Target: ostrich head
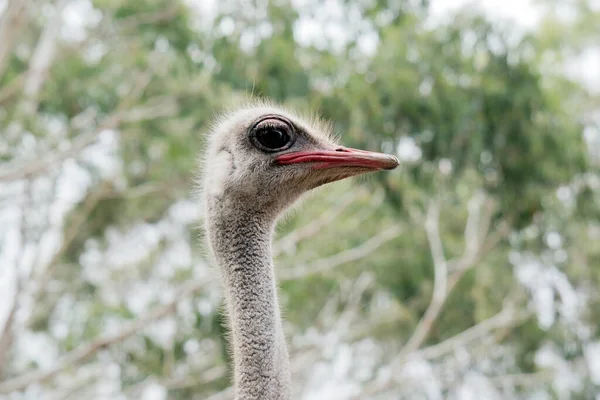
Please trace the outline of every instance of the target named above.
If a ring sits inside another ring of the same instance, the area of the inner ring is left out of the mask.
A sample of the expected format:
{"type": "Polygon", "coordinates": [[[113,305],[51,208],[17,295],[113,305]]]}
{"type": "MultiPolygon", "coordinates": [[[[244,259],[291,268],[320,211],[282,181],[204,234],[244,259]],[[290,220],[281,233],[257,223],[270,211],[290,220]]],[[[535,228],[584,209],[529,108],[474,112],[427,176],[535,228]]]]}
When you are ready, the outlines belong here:
{"type": "Polygon", "coordinates": [[[242,108],[220,119],[213,128],[205,160],[205,197],[210,208],[212,202],[227,202],[229,206],[244,207],[251,212],[269,212],[274,218],[305,192],[327,183],[376,170],[393,169],[398,166],[398,159],[391,155],[348,148],[338,145],[332,138],[331,127],[315,118],[306,119],[280,108],[264,104],[259,104],[242,108]]]}
{"type": "Polygon", "coordinates": [[[305,192],[330,182],[372,171],[395,168],[399,161],[393,156],[347,148],[336,144],[331,138],[329,127],[315,119],[305,119],[279,108],[265,104],[254,104],[224,116],[213,127],[204,159],[204,196],[206,216],[205,221],[209,245],[222,273],[227,308],[232,336],[236,400],[287,400],[291,398],[291,380],[287,348],[283,332],[271,253],[271,241],[276,217],[305,192]]]}

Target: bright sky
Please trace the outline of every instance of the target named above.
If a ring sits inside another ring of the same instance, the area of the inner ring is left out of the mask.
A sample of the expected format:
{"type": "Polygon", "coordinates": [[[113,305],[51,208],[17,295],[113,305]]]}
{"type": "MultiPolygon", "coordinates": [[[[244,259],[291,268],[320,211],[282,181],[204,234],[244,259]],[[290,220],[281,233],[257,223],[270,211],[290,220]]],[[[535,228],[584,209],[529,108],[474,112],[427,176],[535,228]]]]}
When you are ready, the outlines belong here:
{"type": "MultiPolygon", "coordinates": [[[[535,29],[541,18],[543,10],[536,0],[431,0],[429,24],[433,25],[450,21],[454,12],[464,7],[481,10],[492,22],[504,25],[514,26],[514,34],[535,29]]],[[[302,18],[296,27],[297,40],[305,44],[311,43],[316,45],[325,38],[333,42],[343,42],[347,35],[344,31],[346,22],[339,24],[335,22],[342,14],[347,12],[340,0],[326,0],[321,3],[319,12],[314,13],[314,18],[302,18]]],[[[583,82],[591,91],[600,94],[600,45],[584,53],[582,57],[570,63],[566,71],[568,75],[583,82]]],[[[200,10],[201,20],[210,20],[216,11],[216,0],[183,0],[200,10]]],[[[367,53],[373,50],[377,40],[367,34],[359,39],[359,46],[367,53]]],[[[291,0],[296,7],[303,8],[312,5],[312,0],[291,0]]],[[[562,6],[558,14],[566,18],[573,14],[568,6],[562,6]]],[[[593,8],[600,9],[600,0],[588,0],[593,8]]]]}
{"type": "MultiPolygon", "coordinates": [[[[430,9],[434,20],[443,21],[445,15],[466,6],[480,8],[491,21],[496,22],[514,21],[520,29],[534,30],[542,17],[542,8],[531,0],[481,0],[477,1],[467,0],[432,0],[430,9]]],[[[591,48],[583,54],[581,58],[568,65],[566,73],[570,76],[583,82],[591,92],[600,94],[600,39],[597,47],[591,48]]],[[[568,7],[564,7],[557,12],[567,19],[571,13],[568,7]]],[[[595,9],[600,9],[600,0],[589,0],[589,4],[595,9]]]]}
{"type": "Polygon", "coordinates": [[[535,6],[531,0],[482,0],[478,1],[464,0],[431,0],[430,10],[434,17],[441,19],[450,12],[457,10],[467,5],[472,8],[480,8],[489,16],[491,20],[499,20],[504,19],[516,21],[520,27],[527,29],[535,28],[540,18],[540,10],[535,6]]]}

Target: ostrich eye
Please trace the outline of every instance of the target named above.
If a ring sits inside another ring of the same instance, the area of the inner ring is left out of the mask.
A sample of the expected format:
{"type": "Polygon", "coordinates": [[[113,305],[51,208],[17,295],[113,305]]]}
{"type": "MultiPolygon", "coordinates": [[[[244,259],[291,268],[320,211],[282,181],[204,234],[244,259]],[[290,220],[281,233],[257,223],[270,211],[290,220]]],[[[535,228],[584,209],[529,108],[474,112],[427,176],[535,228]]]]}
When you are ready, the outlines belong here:
{"type": "Polygon", "coordinates": [[[282,151],[292,146],[294,141],[293,129],[291,125],[285,121],[278,119],[267,119],[256,124],[252,131],[251,140],[255,146],[261,150],[268,152],[282,151]]]}
{"type": "Polygon", "coordinates": [[[271,149],[278,149],[285,146],[289,142],[290,138],[289,134],[285,130],[280,127],[266,127],[262,128],[259,128],[256,133],[256,137],[259,143],[265,147],[271,149]]]}

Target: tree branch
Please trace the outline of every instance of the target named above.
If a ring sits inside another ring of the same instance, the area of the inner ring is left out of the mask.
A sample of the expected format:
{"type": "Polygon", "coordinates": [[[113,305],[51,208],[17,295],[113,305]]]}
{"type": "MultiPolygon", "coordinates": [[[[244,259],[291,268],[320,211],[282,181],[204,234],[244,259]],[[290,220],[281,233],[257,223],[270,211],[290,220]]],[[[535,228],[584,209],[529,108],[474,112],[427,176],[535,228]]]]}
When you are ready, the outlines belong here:
{"type": "Polygon", "coordinates": [[[37,111],[39,100],[39,94],[46,80],[55,57],[58,36],[62,25],[62,12],[67,4],[68,0],[58,0],[55,6],[53,17],[46,23],[32,55],[24,84],[24,99],[20,109],[27,115],[31,115],[37,111]]]}
{"type": "Polygon", "coordinates": [[[173,197],[177,196],[177,190],[184,190],[190,184],[184,179],[178,179],[176,180],[172,179],[167,181],[152,182],[148,182],[120,190],[110,191],[102,195],[102,199],[117,198],[132,199],[149,196],[155,194],[161,194],[167,197],[173,197]]]}
{"type": "Polygon", "coordinates": [[[6,359],[12,343],[13,335],[13,326],[17,310],[18,310],[18,296],[19,292],[18,287],[13,300],[13,304],[8,315],[6,319],[2,330],[0,333],[0,377],[1,379],[4,375],[6,365],[6,359]]]}
{"type": "MultiPolygon", "coordinates": [[[[475,266],[492,250],[510,233],[510,218],[502,220],[495,231],[491,235],[486,235],[491,222],[492,210],[492,201],[482,202],[474,199],[470,204],[468,217],[465,229],[465,251],[460,258],[446,262],[444,261],[438,225],[439,210],[436,210],[436,203],[432,203],[428,210],[426,228],[435,270],[438,275],[434,279],[434,293],[427,309],[410,339],[390,364],[394,366],[401,366],[408,355],[416,352],[426,339],[429,332],[438,317],[447,298],[466,271],[475,266]],[[479,216],[473,214],[481,212],[483,202],[486,206],[485,221],[481,221],[479,216]],[[455,270],[448,279],[444,265],[455,270]],[[476,247],[468,243],[475,240],[479,243],[476,247]],[[477,224],[480,229],[473,229],[477,224]],[[439,288],[445,284],[445,288],[439,288]]],[[[473,327],[455,337],[459,340],[466,340],[501,322],[505,322],[506,314],[478,327],[473,327]]],[[[370,396],[389,389],[393,381],[388,381],[369,387],[361,394],[370,396]]],[[[519,314],[516,321],[526,317],[519,314]]],[[[427,349],[435,349],[434,345],[427,349]]]]}
{"type": "Polygon", "coordinates": [[[26,76],[26,72],[24,72],[19,75],[6,84],[3,88],[0,89],[0,105],[10,100],[19,93],[24,84],[26,76]]]}
{"type": "Polygon", "coordinates": [[[456,335],[441,342],[423,349],[418,352],[420,356],[429,359],[437,358],[449,353],[462,346],[466,346],[467,344],[484,336],[494,330],[501,328],[505,328],[517,325],[527,319],[531,314],[526,311],[517,312],[511,307],[507,307],[502,309],[499,313],[479,323],[456,335]]]}
{"type": "Polygon", "coordinates": [[[225,389],[210,396],[205,399],[207,400],[228,400],[233,399],[233,387],[229,387],[225,389]]]}
{"type": "Polygon", "coordinates": [[[431,302],[408,342],[400,353],[399,358],[403,358],[407,354],[417,350],[422,345],[439,314],[448,296],[467,270],[474,266],[510,232],[510,226],[506,221],[502,221],[498,229],[488,237],[488,230],[491,219],[493,206],[490,201],[486,201],[482,193],[478,193],[469,201],[467,221],[465,227],[465,249],[463,255],[459,258],[446,263],[443,254],[443,249],[439,232],[439,210],[430,207],[425,225],[434,263],[435,272],[433,296],[431,302]],[[486,208],[485,221],[481,222],[481,212],[485,202],[486,208]],[[455,271],[448,279],[448,270],[455,271]]]}
{"type": "MultiPolygon", "coordinates": [[[[478,256],[482,249],[483,243],[486,239],[488,235],[494,207],[492,200],[486,197],[482,192],[477,192],[469,201],[467,205],[468,211],[467,221],[465,225],[464,238],[465,247],[462,256],[449,262],[448,267],[450,271],[455,271],[464,269],[474,264],[478,256]],[[482,215],[482,208],[484,213],[482,215]]],[[[494,242],[494,246],[498,243],[494,242]]]]}
{"type": "MultiPolygon", "coordinates": [[[[16,318],[16,315],[19,309],[19,300],[24,284],[24,277],[21,276],[19,264],[17,261],[13,267],[15,287],[13,298],[13,302],[1,332],[0,333],[0,379],[4,378],[5,370],[7,364],[6,360],[12,346],[14,337],[14,326],[16,318]]],[[[20,225],[21,247],[24,247],[27,241],[26,216],[25,207],[21,208],[20,225]]],[[[31,184],[28,183],[25,187],[24,191],[27,199],[32,199],[31,184]]]]}
{"type": "Polygon", "coordinates": [[[278,240],[273,250],[273,256],[277,257],[284,249],[292,247],[302,240],[315,235],[324,227],[328,225],[332,222],[351,204],[356,200],[357,196],[355,191],[351,191],[343,197],[335,207],[329,208],[317,218],[312,220],[311,222],[301,227],[294,230],[278,240]]]}
{"type": "Polygon", "coordinates": [[[442,242],[439,231],[439,220],[440,206],[439,202],[435,201],[429,205],[425,225],[428,241],[433,260],[434,268],[434,283],[432,299],[423,317],[422,317],[410,338],[399,354],[400,359],[407,354],[412,352],[419,348],[426,338],[434,322],[437,318],[447,296],[447,288],[448,272],[447,263],[444,255],[442,242]]]}
{"type": "Polygon", "coordinates": [[[142,25],[153,24],[161,22],[170,21],[178,15],[180,8],[178,5],[172,5],[160,10],[142,13],[137,13],[131,16],[126,17],[120,20],[117,26],[118,29],[125,30],[136,30],[142,25]]]}
{"type": "Polygon", "coordinates": [[[37,383],[50,379],[66,369],[71,367],[95,354],[99,351],[112,345],[123,341],[151,323],[172,313],[180,301],[196,292],[207,284],[208,280],[199,280],[185,283],[179,289],[171,301],[166,304],[158,306],[140,316],[139,318],[125,324],[122,328],[120,332],[99,337],[85,344],[79,346],[59,359],[55,366],[49,369],[30,372],[24,374],[0,383],[0,394],[5,394],[20,390],[33,383],[37,383]]]}
{"type": "Polygon", "coordinates": [[[193,376],[187,376],[179,378],[172,378],[159,381],[159,384],[169,389],[174,390],[183,389],[203,385],[217,380],[223,377],[227,372],[227,368],[224,366],[216,366],[201,372],[200,376],[195,375],[193,376]]]}
{"type": "Polygon", "coordinates": [[[166,99],[162,98],[162,102],[150,101],[148,106],[141,106],[130,110],[126,112],[116,112],[108,116],[104,120],[96,130],[81,135],[75,138],[67,149],[63,150],[57,150],[53,149],[46,154],[33,160],[13,166],[9,166],[0,171],[0,181],[9,181],[27,178],[38,175],[53,166],[60,163],[66,159],[78,155],[82,150],[95,141],[99,134],[105,130],[116,129],[121,123],[128,122],[136,122],[170,116],[176,113],[178,107],[170,97],[166,99]]]}
{"type": "Polygon", "coordinates": [[[50,167],[59,163],[68,158],[77,154],[90,144],[94,142],[98,135],[103,131],[107,129],[114,129],[118,124],[119,120],[116,115],[111,115],[104,120],[98,130],[81,135],[73,140],[67,149],[60,151],[53,150],[44,156],[35,159],[20,165],[15,166],[11,168],[10,165],[6,168],[0,171],[0,181],[9,181],[22,179],[31,177],[45,171],[50,167]]]}
{"type": "MultiPolygon", "coordinates": [[[[61,258],[70,247],[74,240],[80,232],[82,227],[100,200],[102,200],[109,191],[109,183],[103,182],[97,190],[89,194],[83,201],[79,209],[72,213],[72,219],[70,224],[64,229],[63,238],[61,246],[48,263],[34,270],[31,277],[33,292],[31,295],[33,304],[37,304],[44,297],[46,286],[46,282],[50,280],[50,276],[54,268],[58,263],[61,258]]],[[[26,326],[31,323],[31,314],[25,323],[26,326]]]]}
{"type": "Polygon", "coordinates": [[[25,23],[27,19],[28,0],[8,0],[6,7],[0,18],[0,78],[1,78],[6,67],[9,56],[11,54],[15,44],[15,40],[18,36],[18,33],[25,23]]]}
{"type": "Polygon", "coordinates": [[[343,251],[334,255],[317,260],[301,267],[297,267],[292,270],[283,270],[279,275],[280,280],[284,281],[297,279],[316,274],[330,271],[338,266],[349,262],[358,260],[363,258],[370,254],[386,243],[395,238],[403,229],[397,225],[393,225],[360,245],[343,251]]]}
{"type": "Polygon", "coordinates": [[[467,206],[468,212],[467,221],[465,225],[464,235],[465,245],[463,258],[472,258],[472,255],[476,254],[479,250],[481,241],[487,233],[487,229],[482,231],[481,226],[481,209],[485,200],[485,195],[482,191],[478,191],[468,202],[467,206]],[[481,232],[484,234],[482,238],[481,232]]]}
{"type": "Polygon", "coordinates": [[[511,387],[518,386],[532,386],[537,385],[551,381],[556,378],[556,373],[551,370],[543,370],[543,371],[531,373],[512,374],[490,377],[489,379],[495,386],[505,386],[510,385],[511,387]]]}

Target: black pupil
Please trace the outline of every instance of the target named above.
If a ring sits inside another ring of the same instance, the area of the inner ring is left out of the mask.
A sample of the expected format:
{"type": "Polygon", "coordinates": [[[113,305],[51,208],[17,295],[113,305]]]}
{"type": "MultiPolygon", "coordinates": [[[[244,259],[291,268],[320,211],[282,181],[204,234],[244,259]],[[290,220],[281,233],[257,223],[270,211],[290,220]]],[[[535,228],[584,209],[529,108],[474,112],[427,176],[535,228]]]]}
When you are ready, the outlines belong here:
{"type": "Polygon", "coordinates": [[[264,127],[258,129],[256,133],[256,138],[260,144],[270,149],[277,149],[285,146],[288,142],[290,138],[288,134],[284,128],[280,127],[264,127]]]}

